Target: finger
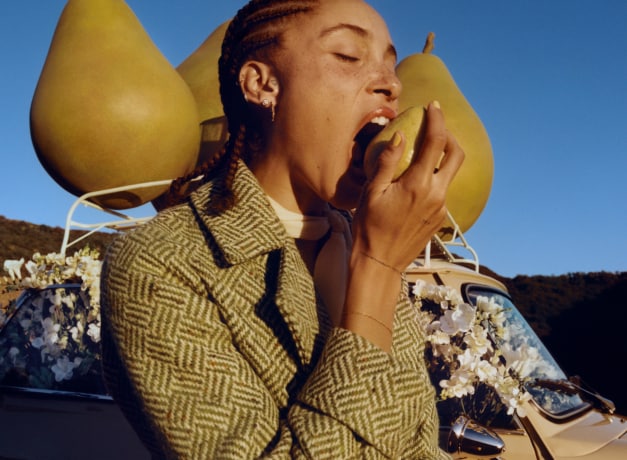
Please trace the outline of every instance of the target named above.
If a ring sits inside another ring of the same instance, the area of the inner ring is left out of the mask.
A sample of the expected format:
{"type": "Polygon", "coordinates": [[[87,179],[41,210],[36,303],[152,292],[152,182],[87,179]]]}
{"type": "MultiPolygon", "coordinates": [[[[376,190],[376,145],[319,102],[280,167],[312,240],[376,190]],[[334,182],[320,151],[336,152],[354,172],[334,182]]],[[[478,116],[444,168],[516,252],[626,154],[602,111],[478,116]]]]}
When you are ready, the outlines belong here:
{"type": "Polygon", "coordinates": [[[371,182],[374,184],[388,184],[392,182],[396,171],[397,165],[402,155],[406,139],[401,131],[396,131],[377,159],[374,174],[371,182]]]}
{"type": "Polygon", "coordinates": [[[418,150],[415,158],[407,173],[412,176],[410,180],[416,180],[427,172],[432,175],[439,163],[447,143],[447,134],[444,116],[437,102],[429,104],[426,112],[425,129],[424,135],[421,144],[417,146],[418,150]]]}

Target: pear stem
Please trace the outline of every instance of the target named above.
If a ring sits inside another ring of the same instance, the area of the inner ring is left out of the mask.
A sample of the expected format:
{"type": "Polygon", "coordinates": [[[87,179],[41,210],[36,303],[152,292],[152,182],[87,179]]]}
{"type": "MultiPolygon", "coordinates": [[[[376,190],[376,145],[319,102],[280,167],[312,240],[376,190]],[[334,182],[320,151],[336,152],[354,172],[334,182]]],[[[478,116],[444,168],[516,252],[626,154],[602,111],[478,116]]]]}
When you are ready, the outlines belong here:
{"type": "Polygon", "coordinates": [[[433,32],[429,32],[423,49],[422,53],[427,54],[431,54],[434,48],[434,41],[435,35],[433,32]]]}

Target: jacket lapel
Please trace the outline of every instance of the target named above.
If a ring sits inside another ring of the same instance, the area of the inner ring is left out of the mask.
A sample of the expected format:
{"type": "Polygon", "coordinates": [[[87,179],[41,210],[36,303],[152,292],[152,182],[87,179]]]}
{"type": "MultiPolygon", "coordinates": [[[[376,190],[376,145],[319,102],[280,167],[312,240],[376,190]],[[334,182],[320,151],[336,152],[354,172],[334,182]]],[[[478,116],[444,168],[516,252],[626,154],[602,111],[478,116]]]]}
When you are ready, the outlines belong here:
{"type": "Polygon", "coordinates": [[[274,251],[279,251],[281,255],[277,279],[276,306],[283,316],[295,343],[302,363],[306,365],[310,363],[315,343],[319,335],[321,322],[328,322],[324,312],[320,318],[313,281],[293,241],[287,234],[283,226],[255,177],[245,164],[240,161],[233,185],[236,201],[232,209],[218,215],[207,214],[206,208],[211,195],[212,182],[200,187],[190,198],[192,206],[221,251],[224,262],[230,267],[235,267],[257,257],[265,257],[274,251]]]}

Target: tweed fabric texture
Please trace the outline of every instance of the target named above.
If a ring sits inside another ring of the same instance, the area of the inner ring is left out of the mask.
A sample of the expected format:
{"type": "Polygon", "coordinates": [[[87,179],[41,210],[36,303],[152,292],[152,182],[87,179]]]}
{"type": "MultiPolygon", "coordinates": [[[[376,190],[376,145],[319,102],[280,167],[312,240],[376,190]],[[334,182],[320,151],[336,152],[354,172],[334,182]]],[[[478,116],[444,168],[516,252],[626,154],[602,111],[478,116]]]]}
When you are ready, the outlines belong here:
{"type": "Polygon", "coordinates": [[[197,190],[187,203],[159,213],[154,219],[115,240],[106,256],[102,274],[103,360],[107,387],[155,458],[200,459],[297,458],[320,459],[445,459],[449,456],[437,448],[438,422],[433,393],[424,361],[424,337],[404,289],[396,312],[392,354],[385,353],[361,337],[346,330],[331,327],[329,318],[294,242],[289,238],[252,173],[240,162],[234,185],[236,206],[222,215],[208,215],[204,210],[213,190],[211,182],[197,190]]]}

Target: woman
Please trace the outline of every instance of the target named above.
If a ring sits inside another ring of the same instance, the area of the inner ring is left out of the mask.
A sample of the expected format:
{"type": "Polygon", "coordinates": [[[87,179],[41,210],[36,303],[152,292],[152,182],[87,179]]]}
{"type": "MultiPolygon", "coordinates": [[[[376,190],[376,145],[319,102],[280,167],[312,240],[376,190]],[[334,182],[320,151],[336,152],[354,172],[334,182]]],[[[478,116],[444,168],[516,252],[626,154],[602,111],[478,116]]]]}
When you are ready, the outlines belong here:
{"type": "Polygon", "coordinates": [[[464,156],[447,131],[437,102],[427,110],[427,135],[416,162],[396,181],[391,180],[406,139],[398,133],[379,159],[374,176],[368,182],[362,169],[364,146],[358,134],[371,122],[395,117],[401,85],[395,74],[396,55],[386,25],[377,13],[361,0],[252,1],[238,12],[226,34],[219,64],[221,95],[229,126],[230,142],[201,171],[206,181],[183,203],[163,211],[150,222],[116,240],[103,266],[103,342],[104,364],[110,390],[156,458],[424,458],[449,458],[437,448],[438,423],[433,392],[423,359],[424,335],[415,319],[401,272],[423,248],[444,220],[446,191],[464,156]],[[351,231],[343,215],[333,209],[352,210],[351,231]]]}

